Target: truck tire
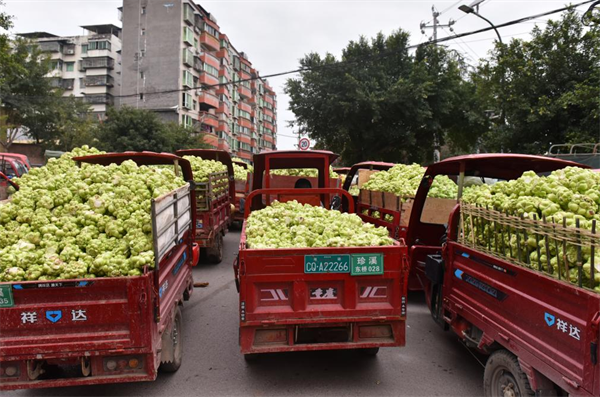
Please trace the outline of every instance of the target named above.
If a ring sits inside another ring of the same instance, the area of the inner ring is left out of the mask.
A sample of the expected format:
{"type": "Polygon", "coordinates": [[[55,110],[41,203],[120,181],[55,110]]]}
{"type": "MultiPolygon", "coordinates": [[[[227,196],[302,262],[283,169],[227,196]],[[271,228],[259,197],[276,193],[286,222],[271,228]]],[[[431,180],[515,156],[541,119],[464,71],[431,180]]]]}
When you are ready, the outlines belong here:
{"type": "Polygon", "coordinates": [[[366,356],[373,357],[377,355],[379,351],[379,350],[378,346],[377,348],[367,348],[359,349],[359,351],[362,355],[366,356]]]}
{"type": "Polygon", "coordinates": [[[207,258],[209,263],[218,264],[222,262],[223,256],[223,235],[219,232],[215,237],[215,239],[213,247],[207,248],[207,258]]]}
{"type": "Polygon", "coordinates": [[[172,348],[173,350],[173,360],[171,361],[161,363],[160,367],[160,371],[172,373],[175,372],[180,368],[182,361],[183,348],[182,343],[182,316],[181,311],[179,307],[177,307],[175,314],[171,331],[170,340],[173,344],[172,348]]]}
{"type": "Polygon", "coordinates": [[[515,355],[506,350],[500,350],[493,353],[488,359],[485,367],[484,376],[484,396],[489,397],[513,397],[534,396],[535,394],[530,385],[526,374],[523,372],[515,355]]]}

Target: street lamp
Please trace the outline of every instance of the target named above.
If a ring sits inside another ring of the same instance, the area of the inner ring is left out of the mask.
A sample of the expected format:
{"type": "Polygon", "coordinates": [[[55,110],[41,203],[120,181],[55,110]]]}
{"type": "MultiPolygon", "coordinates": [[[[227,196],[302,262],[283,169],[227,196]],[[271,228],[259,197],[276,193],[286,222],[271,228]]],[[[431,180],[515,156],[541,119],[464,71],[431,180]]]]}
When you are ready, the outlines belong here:
{"type": "Polygon", "coordinates": [[[468,6],[466,5],[461,5],[458,9],[468,14],[473,14],[485,21],[493,28],[496,33],[498,37],[498,41],[502,44],[503,44],[502,39],[495,25],[489,20],[478,13],[475,8],[476,7],[483,1],[478,0],[468,6]]]}

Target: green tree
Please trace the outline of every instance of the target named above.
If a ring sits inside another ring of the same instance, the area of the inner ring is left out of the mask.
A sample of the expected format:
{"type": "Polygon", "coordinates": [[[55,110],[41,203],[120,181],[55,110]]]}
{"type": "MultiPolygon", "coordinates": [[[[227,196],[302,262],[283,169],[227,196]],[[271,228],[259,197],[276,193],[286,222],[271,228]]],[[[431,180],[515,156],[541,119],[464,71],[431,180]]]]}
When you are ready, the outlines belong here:
{"type": "Polygon", "coordinates": [[[150,111],[124,106],[119,109],[111,108],[107,111],[107,119],[99,126],[97,134],[98,148],[108,151],[120,152],[129,150],[135,151],[173,152],[180,149],[195,148],[208,148],[203,139],[203,135],[195,132],[176,123],[163,123],[156,114],[150,111]]]}
{"type": "Polygon", "coordinates": [[[588,29],[583,26],[579,15],[574,10],[563,14],[559,21],[549,21],[544,29],[534,27],[530,41],[514,39],[504,46],[497,44],[490,59],[482,62],[473,76],[479,102],[495,114],[495,121],[482,140],[486,150],[530,153],[537,154],[544,153],[552,143],[573,143],[594,142],[598,140],[600,81],[600,31],[597,24],[588,29]]]}
{"type": "MultiPolygon", "coordinates": [[[[50,67],[50,61],[40,50],[36,44],[22,38],[11,40],[7,33],[0,35],[0,146],[7,151],[18,134],[25,134],[47,147],[71,149],[72,145],[87,144],[93,130],[93,123],[86,117],[90,107],[80,99],[72,97],[63,97],[63,91],[53,86],[51,79],[47,77],[50,67]]],[[[0,13],[0,28],[7,30],[12,27],[11,18],[4,13],[0,13]]]]}
{"type": "Polygon", "coordinates": [[[442,146],[449,137],[460,147],[472,145],[476,140],[463,137],[481,133],[481,127],[473,133],[473,119],[477,119],[479,128],[483,122],[470,110],[464,110],[474,102],[470,99],[474,91],[471,84],[463,79],[464,65],[455,54],[440,47],[424,46],[413,57],[407,50],[409,36],[406,32],[398,31],[387,37],[380,33],[370,41],[362,37],[357,42],[351,41],[343,51],[339,62],[331,53],[322,57],[314,53],[306,55],[299,63],[305,69],[298,78],[287,80],[285,91],[290,97],[290,107],[296,118],[290,125],[308,134],[319,146],[340,153],[345,163],[350,164],[365,160],[406,161],[427,162],[431,160],[435,140],[442,146]]]}

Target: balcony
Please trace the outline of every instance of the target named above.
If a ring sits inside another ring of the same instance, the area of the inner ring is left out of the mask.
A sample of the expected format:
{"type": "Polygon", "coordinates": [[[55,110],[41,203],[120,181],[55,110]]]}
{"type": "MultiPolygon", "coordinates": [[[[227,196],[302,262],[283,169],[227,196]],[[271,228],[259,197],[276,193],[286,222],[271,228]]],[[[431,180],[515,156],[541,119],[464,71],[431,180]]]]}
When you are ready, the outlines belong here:
{"type": "Polygon", "coordinates": [[[243,117],[239,117],[238,120],[238,122],[241,127],[245,127],[249,129],[252,128],[252,123],[248,120],[243,117]]]}
{"type": "Polygon", "coordinates": [[[61,85],[64,90],[73,90],[74,88],[74,79],[65,79],[63,80],[61,85]]]}
{"type": "Polygon", "coordinates": [[[184,49],[183,50],[183,55],[182,53],[183,63],[186,65],[192,67],[194,67],[194,63],[195,61],[194,56],[191,50],[190,50],[186,48],[184,49]]]}
{"type": "Polygon", "coordinates": [[[100,75],[96,76],[86,76],[84,80],[85,87],[100,86],[106,86],[110,87],[114,86],[114,80],[111,76],[107,75],[100,75]]]}
{"type": "Polygon", "coordinates": [[[240,95],[240,96],[244,98],[244,99],[249,98],[252,96],[250,89],[242,85],[239,85],[238,88],[238,92],[240,95]]]}
{"type": "Polygon", "coordinates": [[[217,51],[220,49],[220,45],[219,40],[209,34],[205,32],[203,32],[200,36],[200,41],[201,45],[205,46],[211,50],[213,51],[217,51]]]}
{"type": "Polygon", "coordinates": [[[209,126],[215,129],[219,126],[219,121],[216,115],[206,112],[200,112],[199,120],[200,120],[202,124],[209,126]]]}
{"type": "Polygon", "coordinates": [[[85,101],[90,104],[101,104],[112,105],[114,104],[114,100],[111,94],[94,94],[92,95],[85,95],[85,101]]]}
{"type": "Polygon", "coordinates": [[[217,126],[217,131],[222,131],[224,132],[229,133],[229,125],[227,122],[220,120],[219,119],[218,128],[217,126]]]}
{"type": "Polygon", "coordinates": [[[63,47],[61,43],[57,42],[39,42],[39,47],[42,52],[55,52],[62,53],[62,51],[63,47]]]}
{"type": "Polygon", "coordinates": [[[218,70],[221,66],[219,61],[218,58],[211,54],[205,52],[200,56],[200,60],[205,63],[214,67],[218,70]]]}
{"type": "Polygon", "coordinates": [[[229,87],[230,86],[224,85],[222,86],[217,87],[216,94],[219,95],[225,95],[228,97],[230,96],[229,87]]]}
{"type": "Polygon", "coordinates": [[[216,108],[219,107],[219,98],[214,95],[208,92],[201,92],[198,96],[198,101],[200,105],[200,110],[208,110],[212,108],[216,108]]]}
{"type": "Polygon", "coordinates": [[[220,101],[217,109],[217,113],[224,114],[229,114],[229,108],[227,104],[221,101],[220,101]]]}
{"type": "Polygon", "coordinates": [[[183,17],[184,21],[190,25],[194,25],[195,24],[195,20],[194,11],[191,5],[187,4],[184,4],[183,17]]]}
{"type": "Polygon", "coordinates": [[[202,72],[200,76],[199,81],[202,84],[211,85],[215,85],[219,83],[219,79],[205,72],[202,72]]]}
{"type": "Polygon", "coordinates": [[[101,68],[114,69],[114,59],[107,57],[96,57],[94,58],[84,58],[81,62],[81,69],[84,70],[90,69],[101,68]]]}
{"type": "Polygon", "coordinates": [[[247,112],[250,113],[252,112],[252,108],[248,104],[241,102],[238,105],[238,107],[239,109],[247,112]]]}

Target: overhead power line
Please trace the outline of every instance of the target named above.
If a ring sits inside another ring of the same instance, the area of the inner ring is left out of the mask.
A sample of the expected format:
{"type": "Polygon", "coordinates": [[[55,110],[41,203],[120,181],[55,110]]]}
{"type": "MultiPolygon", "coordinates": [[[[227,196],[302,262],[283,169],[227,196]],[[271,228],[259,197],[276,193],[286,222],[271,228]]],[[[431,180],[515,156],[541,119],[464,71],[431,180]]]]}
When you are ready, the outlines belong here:
{"type": "MultiPolygon", "coordinates": [[[[216,88],[246,82],[299,73],[337,67],[364,62],[369,62],[383,58],[392,55],[397,54],[399,50],[392,50],[384,51],[374,56],[368,57],[358,57],[339,61],[335,63],[303,67],[292,70],[238,80],[224,83],[210,84],[205,84],[196,87],[166,90],[150,92],[146,92],[145,95],[157,95],[181,92],[185,92],[202,89],[216,88]]],[[[549,11],[513,20],[500,24],[495,25],[498,29],[519,24],[539,18],[569,10],[598,1],[599,0],[587,0],[578,3],[549,11]]],[[[401,51],[406,51],[415,49],[424,46],[442,43],[486,32],[493,30],[492,26],[457,34],[422,43],[407,46],[401,49],[401,51]]],[[[0,99],[9,97],[18,98],[34,98],[34,96],[16,96],[4,95],[0,92],[0,99]]],[[[113,98],[132,98],[138,94],[114,95],[113,98]]]]}

